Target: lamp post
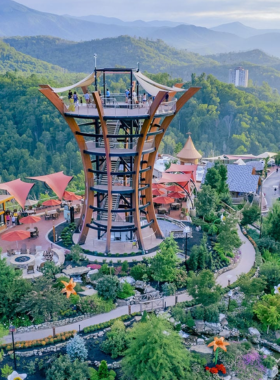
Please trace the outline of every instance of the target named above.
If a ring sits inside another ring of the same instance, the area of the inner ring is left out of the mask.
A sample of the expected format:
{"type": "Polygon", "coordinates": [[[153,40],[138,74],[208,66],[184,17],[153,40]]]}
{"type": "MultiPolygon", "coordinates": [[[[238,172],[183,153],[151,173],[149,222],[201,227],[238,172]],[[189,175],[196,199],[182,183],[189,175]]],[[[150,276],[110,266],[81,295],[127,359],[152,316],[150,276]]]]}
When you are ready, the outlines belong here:
{"type": "Polygon", "coordinates": [[[97,91],[97,54],[94,54],[95,66],[95,91],[97,91]]]}
{"type": "Polygon", "coordinates": [[[17,369],[16,362],[15,350],[14,339],[14,334],[16,330],[16,328],[15,327],[11,325],[9,328],[9,332],[11,332],[12,336],[13,351],[14,361],[14,366],[15,370],[17,369]]]}
{"type": "Polygon", "coordinates": [[[231,289],[228,294],[229,299],[228,304],[228,310],[229,312],[231,298],[233,295],[233,293],[231,289]]]}
{"type": "Polygon", "coordinates": [[[186,233],[185,244],[184,248],[185,262],[185,268],[187,272],[187,255],[188,243],[188,239],[191,235],[191,231],[192,231],[190,227],[188,226],[187,226],[184,231],[186,233]],[[188,235],[189,233],[189,237],[188,235]]]}

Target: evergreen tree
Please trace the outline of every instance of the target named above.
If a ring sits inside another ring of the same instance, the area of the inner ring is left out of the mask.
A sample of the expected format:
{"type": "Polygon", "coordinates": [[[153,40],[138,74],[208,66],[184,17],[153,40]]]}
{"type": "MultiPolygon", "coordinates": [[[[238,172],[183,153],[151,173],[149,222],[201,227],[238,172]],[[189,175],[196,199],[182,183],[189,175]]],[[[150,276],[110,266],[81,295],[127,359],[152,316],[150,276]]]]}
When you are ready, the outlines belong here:
{"type": "Polygon", "coordinates": [[[98,370],[98,379],[107,379],[109,375],[109,371],[108,369],[107,362],[104,360],[102,360],[98,370]]]}
{"type": "Polygon", "coordinates": [[[219,301],[221,296],[221,286],[217,285],[215,281],[214,274],[209,270],[202,270],[199,274],[195,275],[194,274],[189,278],[188,282],[188,286],[187,288],[189,293],[194,299],[197,304],[202,304],[204,307],[215,303],[219,301]]]}
{"type": "Polygon", "coordinates": [[[183,346],[182,341],[177,332],[173,328],[169,322],[161,318],[152,315],[147,322],[134,325],[130,332],[129,346],[126,352],[126,355],[122,361],[122,369],[125,376],[131,380],[184,380],[189,378],[188,373],[190,366],[190,354],[183,346]]]}
{"type": "Polygon", "coordinates": [[[210,185],[203,185],[201,191],[198,192],[196,205],[197,209],[199,215],[203,216],[203,221],[206,215],[208,215],[215,210],[218,200],[217,195],[214,189],[212,189],[210,185]]]}

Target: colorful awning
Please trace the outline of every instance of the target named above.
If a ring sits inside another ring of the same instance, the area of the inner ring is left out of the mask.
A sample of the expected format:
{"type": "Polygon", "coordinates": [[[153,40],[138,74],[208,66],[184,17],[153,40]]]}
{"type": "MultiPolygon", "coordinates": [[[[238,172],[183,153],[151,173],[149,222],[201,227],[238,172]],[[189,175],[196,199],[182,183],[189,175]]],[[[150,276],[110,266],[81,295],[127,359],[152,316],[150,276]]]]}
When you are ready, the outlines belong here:
{"type": "Polygon", "coordinates": [[[68,184],[72,179],[74,177],[65,175],[62,171],[61,172],[55,173],[49,175],[34,177],[28,177],[28,178],[44,182],[50,187],[59,198],[60,199],[62,199],[65,190],[68,184]]]}
{"type": "Polygon", "coordinates": [[[20,205],[23,209],[25,207],[25,203],[28,195],[31,189],[34,185],[34,183],[28,183],[24,182],[19,179],[0,184],[0,189],[8,191],[16,200],[20,205]]]}

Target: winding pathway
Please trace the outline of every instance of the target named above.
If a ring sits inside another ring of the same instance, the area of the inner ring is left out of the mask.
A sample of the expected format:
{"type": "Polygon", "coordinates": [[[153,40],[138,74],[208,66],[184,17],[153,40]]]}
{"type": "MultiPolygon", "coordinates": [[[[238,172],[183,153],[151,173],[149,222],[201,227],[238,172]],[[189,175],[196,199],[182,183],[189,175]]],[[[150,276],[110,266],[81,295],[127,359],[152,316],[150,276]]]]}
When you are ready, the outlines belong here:
{"type": "MultiPolygon", "coordinates": [[[[231,283],[235,282],[240,274],[244,273],[248,273],[254,264],[255,258],[255,251],[253,246],[247,238],[242,233],[238,226],[238,234],[243,243],[240,248],[241,254],[241,260],[236,268],[222,274],[216,278],[217,283],[224,287],[228,286],[228,276],[230,276],[231,283]]],[[[108,321],[111,319],[117,318],[128,313],[128,309],[127,305],[122,307],[119,307],[107,313],[97,315],[79,322],[62,326],[56,328],[56,333],[67,332],[65,331],[75,330],[79,331],[79,325],[81,330],[86,327],[108,321]]],[[[53,334],[53,330],[49,328],[49,329],[40,330],[23,333],[15,333],[15,341],[19,341],[41,339],[53,334]]],[[[175,296],[170,296],[165,298],[166,306],[175,306],[175,296]]],[[[178,297],[178,302],[182,302],[191,300],[191,296],[190,297],[187,293],[176,296],[178,297]]],[[[140,311],[140,304],[136,305],[132,305],[132,312],[140,311]]],[[[9,344],[12,340],[11,335],[5,337],[5,341],[9,344]]]]}
{"type": "Polygon", "coordinates": [[[241,231],[238,225],[238,234],[242,242],[242,246],[240,247],[241,255],[241,259],[237,267],[231,270],[224,273],[217,277],[216,282],[223,287],[225,287],[228,285],[228,281],[230,278],[230,282],[233,283],[237,280],[238,276],[244,273],[248,273],[253,266],[255,261],[255,250],[253,246],[249,240],[245,237],[241,231]]]}

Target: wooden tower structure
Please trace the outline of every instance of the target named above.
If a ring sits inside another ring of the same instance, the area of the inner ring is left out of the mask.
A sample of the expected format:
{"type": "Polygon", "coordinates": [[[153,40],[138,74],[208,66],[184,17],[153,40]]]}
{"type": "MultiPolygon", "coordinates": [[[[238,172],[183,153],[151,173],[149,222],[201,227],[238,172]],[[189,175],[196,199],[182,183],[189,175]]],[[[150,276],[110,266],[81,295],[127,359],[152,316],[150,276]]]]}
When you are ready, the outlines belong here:
{"type": "Polygon", "coordinates": [[[82,81],[71,86],[57,89],[46,85],[40,85],[40,91],[58,110],[64,118],[74,135],[81,154],[85,175],[85,200],[78,228],[79,232],[78,244],[85,244],[90,229],[96,230],[96,239],[103,242],[104,252],[108,253],[116,241],[137,241],[139,249],[143,250],[147,249],[143,236],[143,229],[150,227],[156,238],[163,238],[155,213],[152,194],[152,182],[154,165],[160,143],[168,127],[175,116],[186,103],[200,88],[193,87],[186,90],[182,89],[182,83],[170,88],[154,82],[135,69],[109,68],[97,69],[82,81]],[[129,76],[129,94],[112,94],[107,92],[106,78],[108,74],[120,74],[129,76]],[[62,98],[58,94],[72,92],[72,89],[81,90],[77,101],[62,98]],[[174,97],[177,93],[181,95],[178,100],[174,97]]]}

